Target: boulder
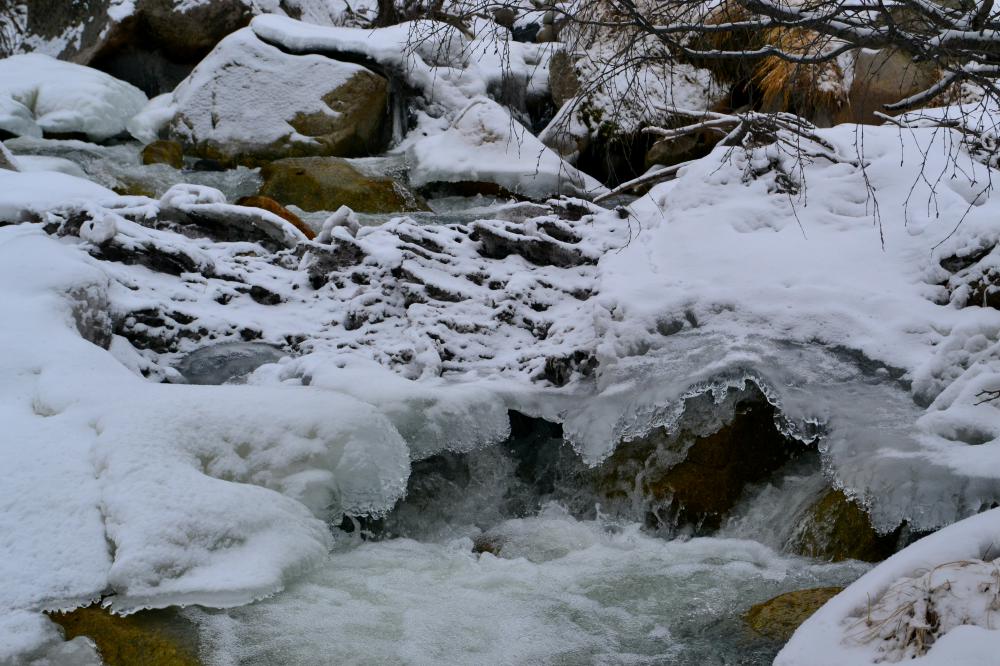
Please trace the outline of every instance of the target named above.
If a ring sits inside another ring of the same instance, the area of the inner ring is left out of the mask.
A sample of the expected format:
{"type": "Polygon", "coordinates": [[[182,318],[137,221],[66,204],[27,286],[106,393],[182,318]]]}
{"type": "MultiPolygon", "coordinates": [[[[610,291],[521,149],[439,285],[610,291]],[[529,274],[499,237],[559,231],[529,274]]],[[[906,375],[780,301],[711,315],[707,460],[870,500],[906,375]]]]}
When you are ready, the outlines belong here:
{"type": "Polygon", "coordinates": [[[823,587],[791,591],[780,595],[751,607],[744,617],[745,622],[757,633],[777,641],[786,642],[800,625],[811,616],[827,601],[844,589],[839,587],[823,587]]]}
{"type": "Polygon", "coordinates": [[[939,71],[933,63],[914,63],[911,56],[901,51],[889,49],[878,50],[860,49],[856,55],[853,78],[848,95],[849,104],[835,117],[837,122],[880,123],[872,114],[877,111],[886,112],[884,105],[896,102],[931,86],[939,79],[939,71]]]}
{"type": "Polygon", "coordinates": [[[248,27],[224,39],[173,92],[174,115],[166,128],[167,136],[184,144],[187,153],[229,164],[257,165],[287,157],[324,156],[352,157],[378,153],[387,145],[389,128],[387,107],[388,85],[384,78],[359,65],[344,63],[317,54],[293,55],[260,41],[248,27]]]}
{"type": "Polygon", "coordinates": [[[720,528],[724,518],[739,500],[747,484],[762,481],[806,449],[802,444],[786,437],[775,428],[774,408],[760,396],[736,402],[732,420],[709,434],[684,430],[675,434],[658,429],[641,438],[619,444],[612,456],[598,468],[598,490],[611,503],[630,502],[632,513],[645,513],[647,523],[652,527],[669,529],[689,525],[704,533],[720,528]]]}
{"type": "Polygon", "coordinates": [[[264,181],[259,193],[284,205],[293,204],[306,211],[335,211],[344,205],[357,212],[382,213],[429,210],[425,202],[391,179],[367,176],[356,169],[346,160],[336,158],[309,157],[278,160],[267,165],[260,171],[264,181]]]}
{"type": "Polygon", "coordinates": [[[197,635],[195,627],[189,625],[171,611],[144,611],[125,617],[115,615],[107,610],[95,605],[63,613],[49,613],[49,618],[61,626],[68,641],[83,635],[96,643],[103,662],[108,666],[133,666],[140,663],[146,666],[200,666],[197,657],[197,635]]]}
{"type": "Polygon", "coordinates": [[[831,489],[818,499],[809,510],[786,545],[786,549],[801,555],[832,561],[851,559],[873,562],[882,561],[896,552],[900,537],[900,529],[888,535],[881,535],[876,532],[865,509],[857,503],[849,499],[841,490],[831,489]]]}
{"type": "Polygon", "coordinates": [[[142,151],[141,156],[143,165],[156,164],[166,164],[176,169],[183,169],[183,147],[177,141],[157,140],[145,146],[142,151]]]}

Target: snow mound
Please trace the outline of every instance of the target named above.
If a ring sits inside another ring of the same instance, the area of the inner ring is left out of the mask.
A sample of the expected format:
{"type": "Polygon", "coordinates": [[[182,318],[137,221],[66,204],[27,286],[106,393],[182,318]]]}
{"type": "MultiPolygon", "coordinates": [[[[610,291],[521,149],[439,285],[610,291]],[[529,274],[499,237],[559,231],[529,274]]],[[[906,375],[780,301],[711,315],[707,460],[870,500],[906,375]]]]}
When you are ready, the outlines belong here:
{"type": "Polygon", "coordinates": [[[994,557],[1000,537],[1000,510],[995,509],[954,524],[909,546],[873,569],[827,603],[800,627],[775,660],[775,666],[830,666],[842,664],[912,663],[927,666],[993,663],[1000,648],[1000,631],[995,628],[995,615],[1000,608],[1000,562],[994,557]]]}
{"type": "Polygon", "coordinates": [[[83,134],[93,141],[102,141],[124,133],[128,121],[143,108],[147,101],[144,93],[133,86],[94,69],[58,60],[42,54],[16,55],[0,60],[0,129],[16,135],[40,136],[44,134],[83,134]]]}
{"type": "MultiPolygon", "coordinates": [[[[28,168],[22,173],[5,170],[0,170],[0,221],[15,222],[20,221],[26,214],[38,213],[63,205],[93,201],[102,201],[112,199],[117,196],[114,192],[88,180],[72,175],[50,171],[28,172],[34,162],[29,158],[26,162],[28,168]]],[[[51,168],[53,164],[47,163],[42,165],[51,168]]]]}

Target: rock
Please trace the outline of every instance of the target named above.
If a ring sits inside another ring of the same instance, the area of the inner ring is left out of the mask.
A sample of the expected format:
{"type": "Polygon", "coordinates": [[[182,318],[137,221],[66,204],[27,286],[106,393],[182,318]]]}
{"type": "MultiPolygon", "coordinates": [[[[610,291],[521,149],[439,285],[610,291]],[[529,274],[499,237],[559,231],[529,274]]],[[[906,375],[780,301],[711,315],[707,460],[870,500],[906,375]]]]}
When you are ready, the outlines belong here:
{"type": "Polygon", "coordinates": [[[501,26],[509,29],[513,29],[514,23],[517,17],[517,12],[515,8],[507,6],[494,9],[494,22],[501,26]]]}
{"type": "Polygon", "coordinates": [[[135,0],[129,3],[113,2],[106,0],[79,0],[73,3],[62,0],[33,0],[23,6],[27,8],[25,37],[42,51],[63,60],[93,66],[135,85],[151,96],[172,88],[225,36],[248,24],[254,12],[254,3],[243,0],[213,0],[209,2],[178,2],[174,0],[135,0]]]}
{"type": "Polygon", "coordinates": [[[880,123],[872,114],[876,111],[887,112],[883,105],[899,101],[929,87],[939,79],[939,73],[934,63],[914,63],[910,55],[900,51],[888,49],[878,50],[861,49],[857,52],[852,83],[848,95],[849,104],[836,116],[837,122],[880,123]]]}
{"type": "Polygon", "coordinates": [[[183,169],[183,148],[179,142],[164,140],[157,140],[145,146],[142,151],[141,156],[143,165],[158,164],[166,164],[176,169],[183,169]]]}
{"type": "Polygon", "coordinates": [[[48,614],[49,618],[61,626],[68,640],[81,636],[88,637],[96,643],[103,662],[108,666],[199,666],[199,662],[195,655],[197,650],[196,629],[179,619],[177,615],[169,611],[144,611],[125,617],[114,615],[96,605],[62,613],[53,612],[48,614]]]}
{"type": "Polygon", "coordinates": [[[285,354],[273,346],[264,343],[234,342],[225,342],[206,346],[189,353],[181,359],[176,368],[190,384],[220,385],[252,372],[262,365],[280,360],[285,354]]]}
{"type": "Polygon", "coordinates": [[[173,92],[176,114],[166,127],[168,137],[181,142],[190,154],[232,164],[255,166],[286,157],[325,156],[351,157],[378,153],[388,144],[387,80],[363,67],[316,55],[292,55],[260,41],[248,27],[224,39],[173,92]]]}
{"type": "Polygon", "coordinates": [[[316,235],[315,231],[310,227],[299,217],[273,199],[263,196],[256,195],[239,198],[236,202],[236,205],[264,209],[286,220],[298,229],[310,240],[314,239],[316,235]]]}
{"type": "Polygon", "coordinates": [[[786,642],[800,625],[811,616],[824,604],[844,588],[838,587],[823,587],[798,590],[782,594],[767,601],[752,606],[744,617],[745,622],[756,632],[768,638],[779,641],[786,642]]]}
{"type": "Polygon", "coordinates": [[[832,561],[851,559],[873,562],[881,561],[895,553],[900,539],[900,528],[888,535],[879,535],[872,526],[867,511],[855,502],[848,499],[842,491],[831,489],[812,506],[786,545],[786,549],[801,555],[832,561]]]}
{"type": "Polygon", "coordinates": [[[96,345],[105,349],[109,348],[112,340],[113,330],[113,324],[106,290],[98,285],[84,285],[76,288],[69,292],[72,303],[72,315],[78,331],[83,338],[96,345]]]}
{"type": "Polygon", "coordinates": [[[647,169],[655,165],[671,166],[707,155],[722,138],[720,134],[707,131],[692,134],[667,141],[658,141],[651,146],[645,155],[645,165],[647,169]]]}
{"type": "Polygon", "coordinates": [[[549,84],[552,98],[557,108],[562,107],[565,103],[579,94],[580,90],[580,82],[571,56],[564,50],[558,50],[552,56],[549,63],[549,84]]]}
{"type": "Polygon", "coordinates": [[[747,484],[762,481],[784,464],[806,449],[801,443],[788,439],[774,425],[774,408],[757,394],[735,403],[732,420],[710,435],[683,430],[674,436],[659,429],[642,438],[619,444],[612,456],[599,467],[599,490],[608,500],[630,502],[634,511],[645,511],[648,525],[670,529],[689,524],[704,532],[720,528],[723,519],[739,500],[747,484]]]}
{"type": "Polygon", "coordinates": [[[325,210],[334,211],[345,205],[357,212],[378,213],[429,210],[424,201],[390,179],[366,176],[345,160],[334,158],[308,157],[278,160],[265,166],[261,172],[264,181],[259,194],[285,204],[293,204],[307,211],[325,210]]]}

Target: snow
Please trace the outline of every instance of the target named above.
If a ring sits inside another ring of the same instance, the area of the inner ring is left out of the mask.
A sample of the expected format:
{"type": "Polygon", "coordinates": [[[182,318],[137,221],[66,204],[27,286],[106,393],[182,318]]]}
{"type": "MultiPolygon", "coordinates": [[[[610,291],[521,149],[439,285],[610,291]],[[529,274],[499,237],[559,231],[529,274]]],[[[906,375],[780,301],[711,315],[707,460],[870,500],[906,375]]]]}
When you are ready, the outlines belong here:
{"type": "Polygon", "coordinates": [[[0,220],[9,221],[18,221],[25,210],[39,212],[65,204],[95,200],[99,201],[116,197],[113,192],[90,181],[76,176],[50,171],[42,171],[29,173],[32,161],[25,160],[28,169],[23,173],[0,170],[0,220]]]}
{"type": "Polygon", "coordinates": [[[0,60],[0,128],[16,135],[39,136],[43,133],[60,134],[80,133],[95,141],[102,141],[122,134],[129,119],[141,110],[147,101],[145,95],[135,87],[101,72],[83,66],[57,60],[49,56],[35,53],[13,56],[0,60]]]}
{"type": "Polygon", "coordinates": [[[512,93],[524,97],[545,93],[550,46],[504,42],[501,50],[491,32],[472,39],[449,25],[427,21],[417,21],[374,30],[310,25],[277,15],[256,16],[250,27],[260,39],[296,53],[346,54],[370,59],[390,75],[405,80],[408,85],[421,93],[423,103],[417,114],[417,124],[395,149],[405,151],[411,167],[410,180],[415,185],[477,181],[492,183],[529,197],[542,198],[562,193],[593,196],[605,191],[597,181],[568,164],[539,141],[498,102],[512,93]]]}
{"type": "Polygon", "coordinates": [[[1000,641],[1000,631],[995,629],[992,616],[997,610],[998,563],[995,559],[1000,511],[995,509],[958,522],[918,541],[877,566],[832,599],[803,624],[775,660],[775,666],[895,663],[899,661],[929,666],[982,663],[990,663],[995,659],[1000,641]]]}

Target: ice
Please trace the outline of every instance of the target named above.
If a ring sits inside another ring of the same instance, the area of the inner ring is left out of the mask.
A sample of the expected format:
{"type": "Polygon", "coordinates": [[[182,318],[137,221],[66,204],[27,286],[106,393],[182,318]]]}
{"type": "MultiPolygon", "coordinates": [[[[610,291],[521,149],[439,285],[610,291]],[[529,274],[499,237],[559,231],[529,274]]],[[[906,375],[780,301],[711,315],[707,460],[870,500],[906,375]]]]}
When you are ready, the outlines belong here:
{"type": "Polygon", "coordinates": [[[241,378],[267,363],[272,363],[284,357],[279,349],[263,343],[242,343],[231,342],[213,344],[202,347],[184,356],[177,365],[177,369],[190,384],[217,385],[241,378]]]}
{"type": "Polygon", "coordinates": [[[81,133],[94,141],[102,141],[123,133],[127,122],[144,107],[147,101],[145,95],[133,86],[94,69],[62,61],[37,53],[12,56],[0,61],[0,128],[16,135],[40,136],[44,133],[53,134],[81,133]]]}

